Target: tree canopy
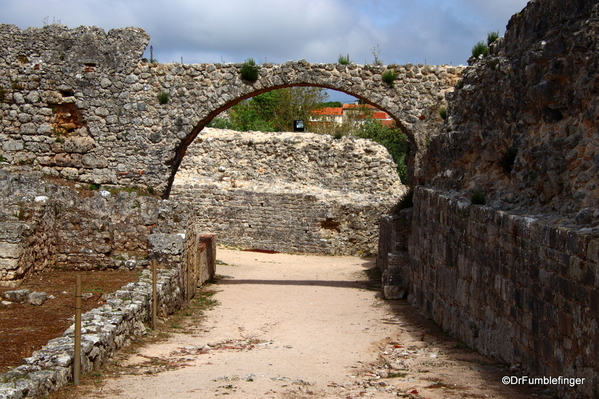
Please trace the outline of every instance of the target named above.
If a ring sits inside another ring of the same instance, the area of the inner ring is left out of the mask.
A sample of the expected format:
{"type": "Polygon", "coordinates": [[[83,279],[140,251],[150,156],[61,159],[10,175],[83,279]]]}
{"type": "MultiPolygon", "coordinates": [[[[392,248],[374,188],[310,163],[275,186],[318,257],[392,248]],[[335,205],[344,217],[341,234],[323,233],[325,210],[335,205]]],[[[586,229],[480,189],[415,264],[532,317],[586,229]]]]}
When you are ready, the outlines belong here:
{"type": "Polygon", "coordinates": [[[293,87],[274,90],[255,96],[232,107],[229,112],[230,118],[230,124],[219,120],[212,122],[211,127],[223,127],[240,131],[293,131],[293,121],[297,119],[309,120],[312,111],[328,99],[328,95],[322,88],[314,87],[293,87]]]}

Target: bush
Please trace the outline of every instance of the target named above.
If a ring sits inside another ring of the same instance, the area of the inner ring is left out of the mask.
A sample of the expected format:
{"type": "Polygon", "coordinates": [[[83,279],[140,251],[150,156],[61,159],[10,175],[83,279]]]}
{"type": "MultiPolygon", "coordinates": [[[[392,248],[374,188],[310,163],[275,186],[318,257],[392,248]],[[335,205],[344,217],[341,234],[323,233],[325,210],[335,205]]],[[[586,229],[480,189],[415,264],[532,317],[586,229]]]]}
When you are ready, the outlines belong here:
{"type": "Polygon", "coordinates": [[[241,75],[242,79],[251,82],[255,82],[258,78],[259,73],[259,69],[255,62],[253,58],[250,58],[246,61],[245,61],[241,68],[241,75]]]}
{"type": "Polygon", "coordinates": [[[481,55],[484,57],[488,56],[489,52],[489,48],[488,47],[484,42],[481,41],[479,42],[473,46],[472,51],[472,56],[476,59],[478,59],[481,55]]]}
{"type": "Polygon", "coordinates": [[[233,129],[233,124],[230,119],[216,117],[206,126],[219,129],[233,129]]]}
{"type": "Polygon", "coordinates": [[[393,71],[392,69],[388,69],[381,75],[382,81],[386,83],[390,88],[394,88],[394,82],[397,78],[397,74],[394,69],[393,71]]]}
{"type": "Polygon", "coordinates": [[[339,131],[338,131],[334,133],[333,138],[338,140],[342,138],[343,137],[343,133],[339,131]]]}
{"type": "Polygon", "coordinates": [[[497,32],[489,32],[487,38],[487,45],[489,45],[489,46],[499,38],[499,33],[497,32]]]}
{"type": "Polygon", "coordinates": [[[164,104],[168,103],[169,99],[169,94],[165,92],[160,92],[157,97],[160,104],[164,104]]]}
{"type": "Polygon", "coordinates": [[[349,65],[351,62],[349,54],[348,54],[345,56],[344,56],[340,54],[338,58],[338,63],[344,65],[349,65]]]}
{"type": "Polygon", "coordinates": [[[384,126],[377,120],[369,119],[364,122],[362,128],[354,134],[358,137],[370,139],[384,146],[388,151],[397,166],[397,172],[403,184],[407,184],[407,175],[408,171],[405,162],[406,155],[409,151],[409,146],[406,135],[398,127],[388,127],[384,126]]]}
{"type": "Polygon", "coordinates": [[[439,108],[439,113],[442,119],[445,120],[446,120],[447,116],[447,112],[446,108],[441,108],[440,110],[439,108]]]}
{"type": "Polygon", "coordinates": [[[476,189],[471,192],[470,197],[471,203],[474,205],[485,205],[486,203],[486,199],[484,191],[480,189],[476,189]]]}

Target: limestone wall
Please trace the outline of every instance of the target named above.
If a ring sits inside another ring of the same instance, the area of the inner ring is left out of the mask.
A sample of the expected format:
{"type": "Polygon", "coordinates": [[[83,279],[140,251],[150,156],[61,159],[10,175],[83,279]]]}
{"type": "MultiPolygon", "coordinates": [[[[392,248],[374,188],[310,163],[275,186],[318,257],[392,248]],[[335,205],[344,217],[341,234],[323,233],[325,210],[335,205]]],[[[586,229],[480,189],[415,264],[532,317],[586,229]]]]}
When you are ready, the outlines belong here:
{"type": "Polygon", "coordinates": [[[296,85],[315,85],[351,93],[389,112],[405,129],[413,143],[413,157],[422,152],[426,138],[442,123],[437,109],[446,105],[445,94],[459,78],[462,68],[449,66],[395,65],[388,66],[370,65],[311,64],[303,60],[280,65],[262,64],[257,82],[245,82],[240,75],[241,64],[163,64],[142,62],[141,57],[149,41],[148,35],[141,29],[131,28],[104,31],[98,28],[82,27],[70,30],[60,24],[22,30],[15,26],[0,24],[0,164],[31,166],[48,174],[88,183],[151,187],[166,196],[171,182],[188,146],[197,134],[214,116],[243,99],[272,89],[296,85]],[[387,69],[394,69],[398,75],[393,89],[381,81],[381,74],[387,69]],[[167,95],[165,104],[159,101],[158,94],[167,95]]]}
{"type": "Polygon", "coordinates": [[[90,190],[88,185],[75,185],[71,182],[63,181],[53,182],[36,173],[13,173],[4,167],[0,172],[0,246],[0,284],[14,285],[28,274],[50,267],[55,267],[81,270],[125,267],[130,268],[147,265],[149,252],[148,237],[151,233],[184,233],[190,212],[186,205],[160,199],[140,191],[106,187],[90,190]]]}
{"type": "Polygon", "coordinates": [[[371,255],[376,253],[379,215],[389,211],[405,189],[395,170],[395,165],[385,148],[369,140],[347,137],[337,140],[330,136],[304,133],[244,133],[214,129],[205,129],[189,149],[174,182],[171,200],[192,204],[198,222],[205,230],[218,234],[220,242],[247,248],[257,248],[285,252],[318,253],[345,255],[371,255]]]}
{"type": "MultiPolygon", "coordinates": [[[[431,141],[424,165],[427,170],[419,182],[439,188],[466,191],[480,188],[486,193],[488,201],[503,209],[528,209],[534,212],[556,212],[574,217],[586,208],[591,208],[591,218],[596,225],[599,216],[596,212],[599,162],[599,137],[597,133],[599,111],[597,98],[599,54],[599,5],[593,0],[566,2],[558,0],[532,1],[510,20],[505,37],[491,47],[491,54],[466,70],[454,93],[449,94],[448,120],[445,129],[451,133],[441,134],[431,141]],[[516,155],[512,163],[507,162],[510,149],[516,155]]],[[[590,219],[583,214],[582,219],[590,219]]]]}

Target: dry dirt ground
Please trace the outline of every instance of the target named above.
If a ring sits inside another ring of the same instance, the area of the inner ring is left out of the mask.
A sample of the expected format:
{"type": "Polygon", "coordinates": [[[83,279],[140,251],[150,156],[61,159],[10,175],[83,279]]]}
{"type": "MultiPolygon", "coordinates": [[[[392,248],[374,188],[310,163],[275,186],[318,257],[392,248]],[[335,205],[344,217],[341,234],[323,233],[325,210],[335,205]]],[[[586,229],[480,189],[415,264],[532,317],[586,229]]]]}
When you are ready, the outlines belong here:
{"type": "Polygon", "coordinates": [[[49,269],[44,272],[27,279],[16,288],[0,287],[0,300],[4,301],[4,292],[17,289],[28,289],[32,292],[45,292],[51,297],[43,305],[37,306],[25,303],[0,304],[0,373],[4,373],[11,368],[21,364],[23,358],[30,356],[34,350],[38,350],[50,340],[59,336],[73,323],[75,302],[75,282],[77,273],[82,276],[82,289],[85,299],[81,302],[84,313],[103,304],[102,294],[113,292],[129,282],[138,280],[138,273],[129,271],[65,271],[54,269],[49,269]]]}
{"type": "Polygon", "coordinates": [[[384,301],[377,290],[372,261],[353,257],[335,257],[253,253],[218,248],[217,283],[207,285],[189,307],[163,322],[156,331],[149,331],[146,337],[136,340],[102,368],[85,375],[79,387],[70,386],[51,395],[49,399],[118,398],[210,398],[223,396],[230,398],[414,398],[511,398],[552,397],[539,388],[503,386],[500,377],[511,374],[507,368],[470,350],[458,341],[447,336],[432,322],[424,318],[405,301],[384,301]]]}

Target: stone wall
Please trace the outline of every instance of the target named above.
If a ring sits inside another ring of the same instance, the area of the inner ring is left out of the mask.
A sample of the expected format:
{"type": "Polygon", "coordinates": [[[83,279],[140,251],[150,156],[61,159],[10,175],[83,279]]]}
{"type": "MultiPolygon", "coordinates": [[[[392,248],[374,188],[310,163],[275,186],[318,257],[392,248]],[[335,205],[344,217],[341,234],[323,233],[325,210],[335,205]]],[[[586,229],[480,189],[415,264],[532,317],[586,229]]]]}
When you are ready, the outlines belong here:
{"type": "Polygon", "coordinates": [[[376,253],[379,215],[391,209],[405,189],[398,178],[393,161],[385,148],[369,140],[347,137],[337,140],[330,136],[305,133],[244,133],[214,129],[205,129],[189,149],[174,182],[171,200],[191,204],[198,222],[204,229],[217,234],[221,242],[246,248],[257,248],[284,252],[321,253],[343,255],[371,255],[376,253]]]}
{"type": "Polygon", "coordinates": [[[448,119],[443,131],[431,140],[415,190],[414,207],[395,216],[383,218],[378,264],[385,272],[388,295],[400,297],[409,292],[412,302],[449,332],[479,351],[502,360],[529,376],[567,376],[585,379],[585,383],[576,387],[554,386],[563,398],[598,397],[599,365],[597,358],[599,315],[599,216],[597,171],[599,167],[599,112],[597,67],[599,63],[599,3],[595,0],[536,0],[510,19],[505,37],[490,46],[490,55],[473,61],[452,93],[448,94],[448,119]]]}
{"type": "Polygon", "coordinates": [[[512,365],[519,365],[532,376],[561,376],[585,378],[585,383],[574,388],[563,386],[557,387],[565,397],[596,397],[599,384],[599,370],[597,333],[599,326],[599,229],[562,224],[542,216],[495,210],[488,207],[471,204],[469,200],[431,189],[417,188],[409,241],[410,266],[404,269],[412,302],[450,333],[475,349],[512,365]]]}
{"type": "Polygon", "coordinates": [[[90,190],[88,185],[76,185],[71,182],[57,180],[51,181],[37,173],[25,173],[21,168],[17,174],[5,168],[0,168],[0,246],[3,250],[0,256],[0,284],[15,285],[28,274],[50,267],[55,267],[79,270],[144,266],[148,264],[148,236],[152,233],[184,233],[191,209],[184,204],[161,199],[139,190],[91,186],[95,190],[90,190]]]}
{"type": "MultiPolygon", "coordinates": [[[[36,194],[36,190],[43,190],[48,196],[33,201],[43,214],[51,206],[50,215],[59,210],[53,223],[38,225],[34,219],[27,222],[3,222],[5,231],[0,237],[0,248],[7,249],[3,256],[15,261],[19,268],[2,274],[0,283],[18,284],[12,277],[20,278],[41,268],[58,265],[65,268],[84,269],[94,267],[136,267],[148,265],[148,259],[158,259],[157,287],[158,317],[165,318],[185,305],[195,294],[199,286],[214,277],[216,266],[216,240],[214,235],[204,234],[193,218],[172,222],[172,202],[149,197],[145,199],[129,193],[113,196],[107,191],[102,191],[89,198],[81,198],[75,190],[54,185],[36,176],[15,176],[4,173],[0,181],[7,182],[13,194],[20,196],[29,189],[28,194],[36,194]],[[76,234],[56,235],[54,242],[39,243],[41,238],[64,227],[73,229],[73,223],[95,225],[102,238],[135,231],[136,226],[143,226],[133,241],[95,240],[89,229],[74,229],[76,234]],[[47,249],[47,263],[31,265],[29,253],[39,251],[40,247],[47,249]],[[74,254],[63,248],[86,248],[84,255],[74,254]],[[161,227],[143,225],[142,220],[162,223],[161,227]],[[109,216],[115,213],[119,222],[131,224],[112,224],[109,216]],[[97,245],[112,249],[99,251],[97,245]],[[118,254],[117,259],[111,256],[114,249],[118,254]],[[66,219],[57,227],[57,219],[66,219]],[[56,262],[64,256],[64,263],[56,262]]],[[[106,297],[106,304],[82,315],[82,330],[81,371],[86,372],[97,368],[120,348],[128,343],[131,335],[145,334],[144,322],[148,322],[152,313],[152,289],[151,272],[145,267],[138,282],[130,283],[106,297]]],[[[48,344],[25,359],[23,364],[0,376],[0,399],[18,399],[26,397],[42,397],[68,383],[73,377],[74,325],[60,337],[50,340],[48,344]]],[[[28,216],[33,207],[23,206],[21,211],[28,216]]],[[[10,194],[1,197],[9,205],[10,194]]],[[[28,197],[19,197],[26,203],[28,197]]]]}
{"type": "MultiPolygon", "coordinates": [[[[442,189],[469,191],[478,188],[485,192],[488,202],[493,202],[498,209],[528,209],[534,212],[556,212],[573,217],[586,208],[596,208],[599,164],[599,137],[597,131],[599,112],[597,97],[599,78],[596,72],[599,64],[599,5],[593,0],[562,1],[558,0],[542,0],[531,2],[510,20],[504,37],[491,46],[491,54],[476,61],[472,67],[466,69],[455,91],[449,95],[448,119],[445,127],[450,133],[441,134],[431,141],[420,184],[426,184],[442,189]],[[510,152],[516,157],[510,162],[510,152]]],[[[589,212],[594,224],[598,222],[599,213],[589,212]]]]}
{"type": "Polygon", "coordinates": [[[241,64],[162,64],[142,62],[141,57],[150,38],[143,30],[134,28],[112,30],[107,33],[98,28],[82,27],[70,30],[60,24],[22,30],[15,26],[1,24],[0,30],[0,160],[15,166],[29,165],[51,175],[88,183],[151,187],[164,196],[168,196],[170,185],[188,146],[204,126],[219,113],[245,98],[273,89],[297,85],[326,87],[352,94],[387,111],[405,130],[412,142],[411,165],[416,165],[427,139],[442,123],[438,110],[446,106],[445,93],[452,90],[461,73],[461,67],[413,65],[367,65],[313,64],[303,61],[260,65],[260,78],[254,83],[242,80],[240,74],[241,64]],[[381,74],[387,69],[395,69],[398,75],[393,89],[381,81],[381,74]],[[162,93],[168,96],[166,103],[161,103],[157,97],[162,93]]]}
{"type": "MultiPolygon", "coordinates": [[[[152,291],[151,274],[149,270],[144,270],[139,282],[126,285],[106,299],[106,304],[82,315],[81,358],[81,372],[85,373],[98,368],[119,349],[128,343],[131,335],[145,335],[146,328],[143,323],[148,321],[152,313],[151,306],[152,291]]],[[[18,399],[28,397],[44,397],[50,392],[66,385],[73,377],[74,335],[74,326],[71,326],[62,336],[51,340],[41,349],[33,353],[31,357],[24,359],[24,363],[8,372],[0,375],[0,399],[18,399]]],[[[182,268],[159,269],[158,275],[157,294],[160,310],[157,315],[167,316],[185,303],[184,289],[180,286],[182,268]]]]}

